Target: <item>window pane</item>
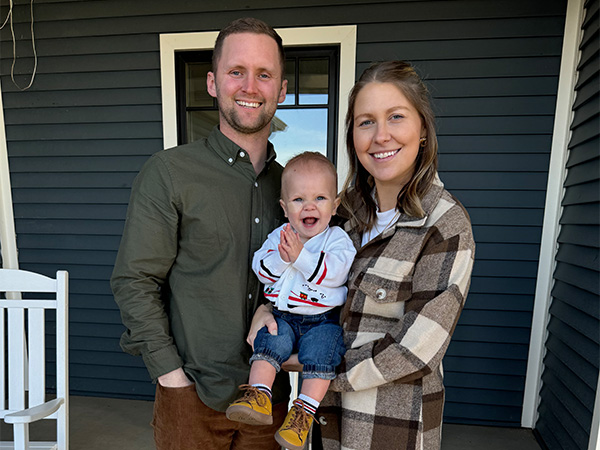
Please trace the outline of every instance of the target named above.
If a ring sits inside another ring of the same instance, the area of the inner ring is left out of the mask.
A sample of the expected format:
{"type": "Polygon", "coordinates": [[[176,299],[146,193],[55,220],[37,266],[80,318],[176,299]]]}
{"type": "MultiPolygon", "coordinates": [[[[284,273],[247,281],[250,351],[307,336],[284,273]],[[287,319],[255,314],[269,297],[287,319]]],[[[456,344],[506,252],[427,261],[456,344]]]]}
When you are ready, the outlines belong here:
{"type": "Polygon", "coordinates": [[[301,59],[299,63],[299,104],[327,104],[328,100],[328,58],[319,58],[317,59],[301,59]]]}
{"type": "Polygon", "coordinates": [[[270,139],[274,146],[277,154],[277,161],[283,165],[292,157],[305,151],[316,151],[326,155],[327,153],[327,108],[318,109],[294,109],[278,110],[274,121],[275,131],[271,134],[270,139]],[[278,128],[283,131],[277,131],[278,128]]]}
{"type": "Polygon", "coordinates": [[[190,63],[186,64],[187,76],[186,75],[187,87],[187,107],[213,107],[213,98],[208,94],[206,81],[207,79],[207,74],[211,68],[211,62],[204,62],[200,63],[190,63]]]}
{"type": "Polygon", "coordinates": [[[285,67],[285,77],[288,81],[286,98],[281,105],[292,105],[296,104],[295,101],[295,60],[291,59],[292,60],[286,60],[285,67]]]}
{"type": "Polygon", "coordinates": [[[219,121],[219,113],[216,111],[192,111],[187,113],[187,142],[189,143],[199,139],[207,137],[212,129],[219,121]]]}

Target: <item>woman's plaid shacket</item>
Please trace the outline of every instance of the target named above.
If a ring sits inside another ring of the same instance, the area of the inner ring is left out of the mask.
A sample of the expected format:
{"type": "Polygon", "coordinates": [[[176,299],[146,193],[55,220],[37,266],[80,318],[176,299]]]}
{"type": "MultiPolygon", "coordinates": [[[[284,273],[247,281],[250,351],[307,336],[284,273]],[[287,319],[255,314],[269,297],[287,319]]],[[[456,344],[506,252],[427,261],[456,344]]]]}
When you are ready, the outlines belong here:
{"type": "MultiPolygon", "coordinates": [[[[361,236],[352,220],[347,221],[346,230],[359,250],[348,280],[349,292],[341,317],[347,353],[335,379],[317,414],[321,427],[324,449],[365,450],[439,450],[441,443],[441,429],[444,398],[443,377],[441,363],[467,296],[474,258],[475,248],[469,216],[460,202],[444,189],[437,177],[435,183],[421,202],[426,215],[422,220],[402,214],[396,225],[360,249],[361,236]]],[[[357,214],[364,214],[360,199],[350,193],[357,214]]]]}

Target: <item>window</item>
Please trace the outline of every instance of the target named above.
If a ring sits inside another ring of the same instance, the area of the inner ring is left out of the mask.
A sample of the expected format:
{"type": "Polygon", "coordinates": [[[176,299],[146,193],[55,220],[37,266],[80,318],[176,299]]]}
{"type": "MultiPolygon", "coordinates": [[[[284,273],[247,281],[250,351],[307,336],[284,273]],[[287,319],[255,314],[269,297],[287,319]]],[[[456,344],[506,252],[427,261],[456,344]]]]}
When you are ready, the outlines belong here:
{"type": "MultiPolygon", "coordinates": [[[[327,117],[335,122],[335,132],[330,130],[328,134],[335,134],[333,154],[332,160],[337,164],[339,180],[343,180],[349,167],[345,151],[343,124],[347,103],[348,94],[354,83],[356,67],[356,25],[344,26],[292,28],[277,29],[286,47],[288,53],[296,47],[315,49],[320,46],[334,46],[339,48],[338,78],[336,83],[337,93],[336,117],[327,117]]],[[[176,52],[182,52],[212,50],[218,32],[162,34],[160,40],[161,87],[162,97],[163,129],[163,142],[164,148],[176,146],[178,142],[176,72],[176,52]]]]}
{"type": "MultiPolygon", "coordinates": [[[[272,122],[272,130],[270,138],[276,148],[279,162],[283,165],[294,155],[307,150],[321,152],[335,162],[336,156],[335,146],[337,125],[336,121],[339,47],[286,48],[286,71],[285,78],[289,81],[286,100],[280,105],[272,122]]],[[[216,100],[208,94],[206,84],[207,72],[211,70],[212,51],[176,52],[176,80],[178,124],[178,144],[187,143],[207,136],[219,119],[216,100]]]]}

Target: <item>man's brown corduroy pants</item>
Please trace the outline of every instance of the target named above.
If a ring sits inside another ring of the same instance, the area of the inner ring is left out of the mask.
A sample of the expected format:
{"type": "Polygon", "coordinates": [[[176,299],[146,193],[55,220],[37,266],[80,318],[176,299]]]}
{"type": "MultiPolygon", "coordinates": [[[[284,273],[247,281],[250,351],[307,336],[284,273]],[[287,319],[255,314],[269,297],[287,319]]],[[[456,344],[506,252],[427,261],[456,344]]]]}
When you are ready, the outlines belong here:
{"type": "Polygon", "coordinates": [[[256,426],[230,421],[223,412],[216,411],[208,407],[199,399],[194,385],[181,388],[170,388],[164,387],[157,383],[157,387],[154,408],[154,414],[152,423],[157,450],[279,450],[281,446],[274,440],[274,435],[283,422],[287,413],[287,403],[273,404],[273,425],[267,426],[256,426]]]}

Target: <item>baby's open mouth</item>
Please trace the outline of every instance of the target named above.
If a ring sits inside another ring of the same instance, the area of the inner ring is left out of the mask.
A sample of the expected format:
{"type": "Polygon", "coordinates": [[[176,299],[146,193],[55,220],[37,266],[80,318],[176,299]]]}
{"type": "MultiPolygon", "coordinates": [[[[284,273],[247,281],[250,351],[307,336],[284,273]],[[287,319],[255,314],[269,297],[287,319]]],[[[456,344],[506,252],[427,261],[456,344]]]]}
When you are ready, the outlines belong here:
{"type": "Polygon", "coordinates": [[[302,219],[302,222],[306,225],[314,225],[317,221],[317,219],[313,217],[309,217],[302,219]]]}

